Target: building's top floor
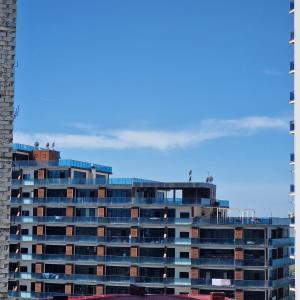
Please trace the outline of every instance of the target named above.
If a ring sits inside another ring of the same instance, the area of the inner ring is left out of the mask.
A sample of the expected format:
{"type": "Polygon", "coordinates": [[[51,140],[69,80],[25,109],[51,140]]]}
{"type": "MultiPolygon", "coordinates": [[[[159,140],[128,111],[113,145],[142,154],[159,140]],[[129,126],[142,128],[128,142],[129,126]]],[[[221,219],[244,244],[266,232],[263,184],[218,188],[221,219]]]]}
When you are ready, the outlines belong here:
{"type": "Polygon", "coordinates": [[[47,148],[43,149],[27,145],[14,143],[13,146],[13,156],[14,164],[15,168],[49,168],[56,167],[65,168],[65,167],[81,169],[86,170],[94,170],[101,173],[112,174],[112,167],[103,165],[74,160],[68,159],[60,159],[60,152],[53,149],[47,148]]]}

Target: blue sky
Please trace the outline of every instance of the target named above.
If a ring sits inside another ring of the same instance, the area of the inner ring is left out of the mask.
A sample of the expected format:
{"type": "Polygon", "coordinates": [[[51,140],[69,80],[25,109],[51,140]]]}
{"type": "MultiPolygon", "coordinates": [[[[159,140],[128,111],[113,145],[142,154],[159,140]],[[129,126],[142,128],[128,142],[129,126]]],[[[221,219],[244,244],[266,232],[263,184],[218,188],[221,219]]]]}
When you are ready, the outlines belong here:
{"type": "Polygon", "coordinates": [[[288,121],[291,115],[288,98],[292,85],[288,72],[289,61],[292,55],[288,41],[293,19],[288,14],[289,2],[280,0],[218,0],[212,1],[184,0],[87,0],[27,0],[18,2],[16,92],[15,103],[20,106],[20,112],[15,124],[15,142],[33,143],[38,139],[41,145],[54,140],[63,157],[96,162],[113,166],[115,177],[138,177],[170,181],[186,181],[188,170],[193,169],[193,181],[204,181],[209,171],[218,187],[218,198],[231,200],[232,207],[255,208],[258,215],[287,215],[291,208],[288,192],[291,179],[289,160],[289,154],[292,148],[288,130],[288,121]]]}

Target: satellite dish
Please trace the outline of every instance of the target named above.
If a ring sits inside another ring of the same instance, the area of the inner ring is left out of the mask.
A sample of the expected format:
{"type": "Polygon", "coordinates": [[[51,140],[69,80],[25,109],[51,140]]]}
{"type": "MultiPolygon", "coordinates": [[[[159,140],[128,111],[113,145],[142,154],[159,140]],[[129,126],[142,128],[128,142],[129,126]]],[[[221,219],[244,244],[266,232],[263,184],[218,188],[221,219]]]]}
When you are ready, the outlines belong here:
{"type": "Polygon", "coordinates": [[[37,140],[34,144],[34,147],[37,151],[39,147],[39,142],[37,140]]]}
{"type": "Polygon", "coordinates": [[[46,144],[46,148],[49,150],[50,145],[48,141],[46,144]]]}

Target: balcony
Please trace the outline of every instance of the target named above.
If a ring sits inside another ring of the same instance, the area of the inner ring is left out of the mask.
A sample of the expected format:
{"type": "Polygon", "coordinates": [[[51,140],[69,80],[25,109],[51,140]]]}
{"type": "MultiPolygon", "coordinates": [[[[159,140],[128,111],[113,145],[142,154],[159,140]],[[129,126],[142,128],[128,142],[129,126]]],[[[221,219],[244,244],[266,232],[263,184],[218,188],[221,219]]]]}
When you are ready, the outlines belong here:
{"type": "Polygon", "coordinates": [[[234,266],[238,267],[245,266],[259,266],[264,267],[268,265],[267,262],[266,263],[264,259],[250,259],[236,260],[233,258],[229,258],[223,257],[225,258],[219,257],[221,258],[206,258],[192,259],[191,262],[193,266],[221,266],[231,267],[234,266]]]}
{"type": "Polygon", "coordinates": [[[294,1],[290,1],[290,4],[289,13],[292,14],[296,11],[295,10],[294,1]]]}
{"type": "Polygon", "coordinates": [[[92,283],[97,284],[101,283],[105,283],[107,284],[111,283],[118,284],[116,283],[125,284],[154,284],[164,286],[173,285],[186,286],[190,286],[190,279],[186,278],[173,278],[151,277],[141,277],[119,276],[102,276],[83,274],[72,274],[70,275],[58,273],[21,273],[9,272],[9,279],[35,280],[48,281],[56,281],[60,282],[65,281],[69,282],[70,281],[92,283]]]}
{"type": "Polygon", "coordinates": [[[290,62],[290,69],[289,73],[292,74],[294,74],[295,71],[294,66],[294,62],[290,62]]]}
{"type": "Polygon", "coordinates": [[[26,160],[14,161],[12,166],[18,169],[27,168],[40,168],[59,167],[74,168],[85,169],[90,170],[88,169],[94,168],[99,172],[103,172],[105,173],[112,174],[112,169],[111,167],[102,165],[89,163],[80,161],[64,159],[59,159],[61,160],[38,161],[32,160],[26,160]]]}
{"type": "Polygon", "coordinates": [[[295,97],[294,92],[290,92],[289,103],[292,104],[295,102],[295,97]]]}
{"type": "Polygon", "coordinates": [[[273,239],[270,240],[270,245],[273,246],[277,247],[278,246],[293,246],[295,242],[295,239],[292,237],[288,237],[290,238],[273,239]]]}
{"type": "Polygon", "coordinates": [[[84,178],[49,178],[45,179],[26,179],[20,180],[16,179],[12,179],[12,186],[38,186],[59,185],[65,185],[63,186],[70,185],[105,185],[107,182],[105,178],[86,179],[84,178]]]}
{"type": "Polygon", "coordinates": [[[290,127],[289,125],[290,129],[289,127],[290,131],[290,134],[294,134],[295,128],[295,126],[294,121],[290,121],[290,127]]]}
{"type": "Polygon", "coordinates": [[[10,241],[27,242],[51,242],[74,243],[78,244],[82,243],[84,244],[91,243],[98,244],[98,243],[121,244],[151,244],[152,246],[159,245],[166,245],[170,244],[179,245],[191,245],[191,239],[187,238],[183,238],[167,237],[166,238],[160,237],[140,237],[130,238],[127,236],[108,236],[104,237],[92,236],[86,236],[76,235],[72,236],[58,235],[16,235],[10,234],[10,241]]]}
{"type": "Polygon", "coordinates": [[[288,162],[292,165],[294,165],[295,161],[295,157],[294,153],[291,153],[290,156],[290,162],[288,162]]]}
{"type": "Polygon", "coordinates": [[[294,184],[290,184],[290,195],[293,196],[295,192],[295,185],[294,184]]]}
{"type": "Polygon", "coordinates": [[[290,34],[290,38],[289,42],[290,44],[294,44],[295,41],[294,36],[294,32],[291,32],[290,34]]]}
{"type": "Polygon", "coordinates": [[[93,224],[97,225],[102,224],[116,224],[129,225],[127,226],[133,225],[138,226],[144,224],[154,225],[158,225],[163,226],[167,224],[182,225],[192,225],[192,219],[188,218],[137,218],[115,217],[80,217],[53,216],[36,217],[38,216],[11,216],[11,223],[19,224],[22,223],[34,224],[41,223],[61,223],[76,224],[80,223],[89,224],[93,224]]]}
{"type": "Polygon", "coordinates": [[[222,279],[204,279],[201,278],[197,279],[192,279],[191,281],[191,285],[194,286],[204,286],[221,287],[242,288],[260,288],[265,289],[274,288],[279,286],[288,285],[291,279],[287,278],[286,278],[278,280],[244,280],[222,279]]]}
{"type": "Polygon", "coordinates": [[[224,225],[234,225],[232,226],[239,225],[276,225],[280,226],[289,225],[290,223],[290,219],[288,218],[259,218],[255,217],[251,218],[243,217],[237,217],[217,218],[195,217],[193,221],[193,225],[219,225],[217,224],[224,225]]]}
{"type": "MultiPolygon", "coordinates": [[[[129,198],[123,197],[101,198],[85,198],[81,197],[73,198],[58,197],[36,198],[23,198],[11,197],[11,204],[25,204],[29,205],[40,204],[47,205],[47,204],[70,205],[68,204],[76,205],[89,204],[97,206],[100,205],[112,206],[120,204],[132,205],[134,206],[139,205],[151,206],[155,205],[164,207],[167,206],[179,206],[192,205],[199,206],[208,207],[214,204],[214,200],[206,198],[193,199],[183,198],[129,198]]],[[[218,205],[224,207],[229,207],[229,201],[225,200],[217,200],[217,203],[221,203],[218,205]]]]}
{"type": "Polygon", "coordinates": [[[192,264],[190,259],[175,257],[146,257],[138,256],[140,257],[120,256],[114,256],[80,255],[73,255],[51,254],[12,254],[11,252],[10,257],[11,260],[32,261],[50,261],[71,262],[92,263],[102,263],[124,265],[130,265],[134,264],[143,265],[185,265],[189,266],[192,264]]]}
{"type": "Polygon", "coordinates": [[[219,246],[225,245],[229,245],[248,246],[260,246],[265,247],[267,243],[267,240],[261,239],[240,239],[242,240],[223,238],[193,238],[192,241],[192,245],[221,245],[219,246]]]}
{"type": "Polygon", "coordinates": [[[271,265],[274,267],[280,267],[285,266],[294,265],[295,261],[289,257],[283,257],[285,258],[273,259],[271,261],[271,265]]]}

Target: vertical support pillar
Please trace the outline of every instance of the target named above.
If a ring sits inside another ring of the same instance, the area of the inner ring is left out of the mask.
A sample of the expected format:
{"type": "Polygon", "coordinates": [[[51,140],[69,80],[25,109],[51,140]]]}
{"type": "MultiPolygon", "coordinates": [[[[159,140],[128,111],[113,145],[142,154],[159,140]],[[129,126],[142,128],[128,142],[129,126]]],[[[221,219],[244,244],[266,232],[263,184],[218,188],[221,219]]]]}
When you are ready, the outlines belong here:
{"type": "Polygon", "coordinates": [[[1,11],[0,20],[0,57],[1,61],[0,66],[0,118],[1,122],[0,133],[0,226],[1,238],[0,251],[0,299],[4,300],[8,298],[8,272],[9,250],[9,235],[10,221],[9,217],[10,209],[9,205],[11,194],[12,160],[13,126],[14,102],[14,77],[15,57],[16,35],[16,0],[0,0],[1,11]]]}

